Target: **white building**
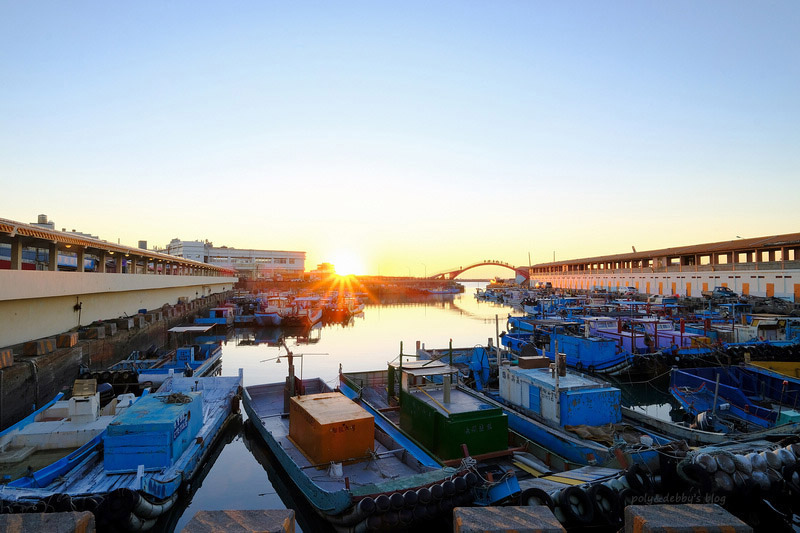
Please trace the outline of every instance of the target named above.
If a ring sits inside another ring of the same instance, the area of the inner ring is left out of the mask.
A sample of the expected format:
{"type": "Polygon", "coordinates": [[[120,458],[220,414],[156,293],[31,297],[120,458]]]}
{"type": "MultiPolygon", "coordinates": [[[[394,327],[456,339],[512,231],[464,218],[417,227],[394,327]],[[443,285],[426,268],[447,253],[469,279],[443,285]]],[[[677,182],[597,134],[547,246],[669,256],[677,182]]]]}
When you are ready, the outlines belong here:
{"type": "Polygon", "coordinates": [[[268,250],[239,249],[223,246],[214,248],[213,243],[206,241],[182,241],[176,238],[169,243],[166,252],[171,255],[194,260],[225,268],[232,268],[238,271],[241,278],[256,280],[279,279],[292,279],[302,277],[305,270],[305,252],[268,250]]]}
{"type": "Polygon", "coordinates": [[[764,297],[776,297],[800,303],[800,233],[794,233],[686,246],[641,252],[628,253],[539,264],[530,268],[531,279],[550,281],[555,288],[583,290],[604,289],[617,292],[622,287],[634,287],[641,293],[652,295],[677,295],[683,297],[700,297],[702,293],[719,286],[727,287],[740,294],[764,297]]]}

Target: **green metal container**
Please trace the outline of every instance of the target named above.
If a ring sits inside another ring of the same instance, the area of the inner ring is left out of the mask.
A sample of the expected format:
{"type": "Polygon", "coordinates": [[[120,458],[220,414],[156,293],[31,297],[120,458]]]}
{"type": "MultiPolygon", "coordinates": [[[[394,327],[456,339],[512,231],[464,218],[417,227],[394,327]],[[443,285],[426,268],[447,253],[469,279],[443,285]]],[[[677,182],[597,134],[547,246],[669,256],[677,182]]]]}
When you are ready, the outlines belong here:
{"type": "Polygon", "coordinates": [[[474,456],[508,449],[508,428],[507,417],[500,408],[491,406],[454,388],[451,392],[450,402],[444,403],[441,397],[437,397],[435,391],[428,392],[400,390],[400,427],[422,444],[440,460],[458,459],[463,457],[462,444],[466,444],[470,455],[474,456]]]}

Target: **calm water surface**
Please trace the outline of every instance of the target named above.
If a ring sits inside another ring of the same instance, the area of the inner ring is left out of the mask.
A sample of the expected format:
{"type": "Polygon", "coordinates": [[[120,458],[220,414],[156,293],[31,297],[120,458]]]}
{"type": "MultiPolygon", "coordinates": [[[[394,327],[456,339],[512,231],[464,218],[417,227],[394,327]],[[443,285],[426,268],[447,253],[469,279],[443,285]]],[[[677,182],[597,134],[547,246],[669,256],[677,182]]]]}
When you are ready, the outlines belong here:
{"type": "MultiPolygon", "coordinates": [[[[487,302],[479,302],[473,296],[476,287],[483,287],[485,283],[464,283],[466,289],[463,294],[427,297],[423,302],[374,305],[368,305],[362,317],[355,317],[348,326],[330,325],[314,330],[305,337],[288,337],[285,342],[295,355],[305,354],[295,362],[296,372],[302,371],[304,378],[320,377],[333,386],[337,385],[339,364],[346,371],[381,370],[399,354],[401,340],[406,354],[414,354],[416,341],[420,341],[429,347],[446,347],[452,338],[454,347],[468,347],[487,344],[487,339],[495,337],[495,316],[499,316],[500,332],[504,331],[509,307],[487,302]]],[[[295,508],[298,528],[307,531],[325,531],[325,524],[314,520],[313,512],[287,480],[277,473],[263,444],[245,428],[234,428],[225,436],[230,441],[219,450],[219,454],[201,483],[195,483],[195,492],[186,510],[177,509],[170,524],[162,524],[162,529],[180,531],[199,510],[230,510],[295,508]]],[[[243,369],[245,386],[284,381],[287,374],[286,358],[284,349],[274,343],[280,332],[276,329],[238,330],[232,332],[223,348],[222,375],[235,375],[239,368],[243,369]]]]}

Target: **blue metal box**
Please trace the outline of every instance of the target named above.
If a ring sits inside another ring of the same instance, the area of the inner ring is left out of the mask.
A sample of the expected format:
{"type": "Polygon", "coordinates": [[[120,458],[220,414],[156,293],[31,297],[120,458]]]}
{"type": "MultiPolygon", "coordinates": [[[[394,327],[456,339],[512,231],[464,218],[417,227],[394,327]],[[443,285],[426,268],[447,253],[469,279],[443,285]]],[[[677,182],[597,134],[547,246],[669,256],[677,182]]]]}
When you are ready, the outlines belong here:
{"type": "Polygon", "coordinates": [[[522,369],[510,366],[502,366],[500,370],[500,396],[506,401],[546,420],[559,425],[601,425],[621,422],[621,390],[595,381],[579,374],[570,372],[559,379],[558,395],[556,395],[555,378],[550,369],[522,369]]]}
{"type": "Polygon", "coordinates": [[[121,472],[136,471],[139,465],[144,465],[145,471],[158,470],[171,466],[189,446],[203,425],[203,407],[202,392],[189,392],[182,395],[188,403],[171,403],[167,401],[168,395],[155,394],[143,397],[108,426],[104,440],[104,466],[108,472],[121,472]]]}

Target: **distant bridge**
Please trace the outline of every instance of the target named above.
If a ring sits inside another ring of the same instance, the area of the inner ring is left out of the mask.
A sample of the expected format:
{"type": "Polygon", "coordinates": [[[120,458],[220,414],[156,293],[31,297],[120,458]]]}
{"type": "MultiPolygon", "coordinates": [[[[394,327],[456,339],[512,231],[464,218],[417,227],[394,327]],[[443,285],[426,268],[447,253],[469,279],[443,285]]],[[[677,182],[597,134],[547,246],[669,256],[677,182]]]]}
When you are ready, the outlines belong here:
{"type": "Polygon", "coordinates": [[[429,276],[429,279],[452,280],[464,272],[471,269],[483,266],[498,266],[507,268],[514,271],[516,275],[522,275],[525,279],[529,279],[529,271],[528,267],[515,267],[506,262],[495,260],[483,260],[483,261],[467,266],[441,272],[429,276]]]}

